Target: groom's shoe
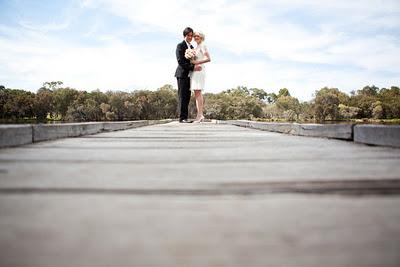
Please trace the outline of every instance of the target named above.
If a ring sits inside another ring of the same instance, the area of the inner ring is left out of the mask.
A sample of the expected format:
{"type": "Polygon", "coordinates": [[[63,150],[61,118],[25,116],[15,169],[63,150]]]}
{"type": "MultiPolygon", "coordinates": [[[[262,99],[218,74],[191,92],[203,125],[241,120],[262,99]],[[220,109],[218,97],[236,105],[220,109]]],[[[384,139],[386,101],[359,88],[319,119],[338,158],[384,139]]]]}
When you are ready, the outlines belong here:
{"type": "Polygon", "coordinates": [[[186,119],[182,120],[180,120],[179,123],[191,123],[194,121],[190,121],[186,119]]]}

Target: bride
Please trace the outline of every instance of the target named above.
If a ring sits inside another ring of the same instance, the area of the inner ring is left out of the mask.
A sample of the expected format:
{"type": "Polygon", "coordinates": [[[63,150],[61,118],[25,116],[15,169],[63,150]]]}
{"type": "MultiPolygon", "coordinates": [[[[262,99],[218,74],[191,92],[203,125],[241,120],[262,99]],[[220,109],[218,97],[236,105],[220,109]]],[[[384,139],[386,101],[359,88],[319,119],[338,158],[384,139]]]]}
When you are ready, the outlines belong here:
{"type": "Polygon", "coordinates": [[[191,77],[191,90],[193,90],[195,94],[197,111],[197,114],[195,122],[199,123],[204,121],[204,117],[203,113],[204,103],[202,92],[204,90],[205,78],[205,70],[204,63],[210,62],[211,60],[208,50],[204,43],[205,35],[201,32],[195,32],[194,35],[195,42],[197,43],[197,47],[195,49],[196,54],[196,58],[193,64],[201,66],[201,71],[196,71],[192,72],[191,77]]]}

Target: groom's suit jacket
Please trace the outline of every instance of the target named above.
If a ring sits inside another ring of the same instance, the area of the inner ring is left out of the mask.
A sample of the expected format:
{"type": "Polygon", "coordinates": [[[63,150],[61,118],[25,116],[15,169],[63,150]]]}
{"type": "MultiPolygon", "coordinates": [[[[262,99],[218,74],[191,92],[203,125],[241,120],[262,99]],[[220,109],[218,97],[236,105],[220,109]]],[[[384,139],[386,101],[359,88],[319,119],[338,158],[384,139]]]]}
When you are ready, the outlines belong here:
{"type": "MultiPolygon", "coordinates": [[[[178,66],[175,73],[175,77],[180,78],[188,77],[190,71],[193,71],[194,67],[194,66],[190,61],[190,60],[185,58],[185,50],[189,48],[187,45],[185,41],[183,41],[177,45],[176,52],[176,57],[178,62],[178,66]]],[[[190,48],[193,48],[192,45],[190,48]]]]}

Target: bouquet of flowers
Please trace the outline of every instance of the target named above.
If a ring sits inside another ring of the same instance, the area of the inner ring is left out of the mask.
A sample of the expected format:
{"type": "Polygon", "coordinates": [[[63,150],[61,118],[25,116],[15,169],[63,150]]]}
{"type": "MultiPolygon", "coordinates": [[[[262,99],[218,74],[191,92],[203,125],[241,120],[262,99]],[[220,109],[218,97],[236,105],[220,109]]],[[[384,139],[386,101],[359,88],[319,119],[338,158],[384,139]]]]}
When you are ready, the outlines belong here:
{"type": "Polygon", "coordinates": [[[191,48],[187,49],[186,48],[185,54],[185,58],[190,59],[188,60],[194,61],[196,58],[196,53],[194,49],[189,49],[191,48]]]}

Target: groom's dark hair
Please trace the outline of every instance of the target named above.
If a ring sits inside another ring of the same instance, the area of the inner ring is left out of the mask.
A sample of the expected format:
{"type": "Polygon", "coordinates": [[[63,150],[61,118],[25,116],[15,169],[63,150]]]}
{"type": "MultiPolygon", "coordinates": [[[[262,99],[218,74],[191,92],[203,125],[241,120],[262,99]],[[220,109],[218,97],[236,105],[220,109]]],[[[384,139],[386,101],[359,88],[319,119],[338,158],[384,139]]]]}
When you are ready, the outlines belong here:
{"type": "Polygon", "coordinates": [[[193,33],[193,29],[189,27],[186,27],[183,32],[183,36],[186,37],[186,35],[190,34],[188,33],[193,33]]]}

